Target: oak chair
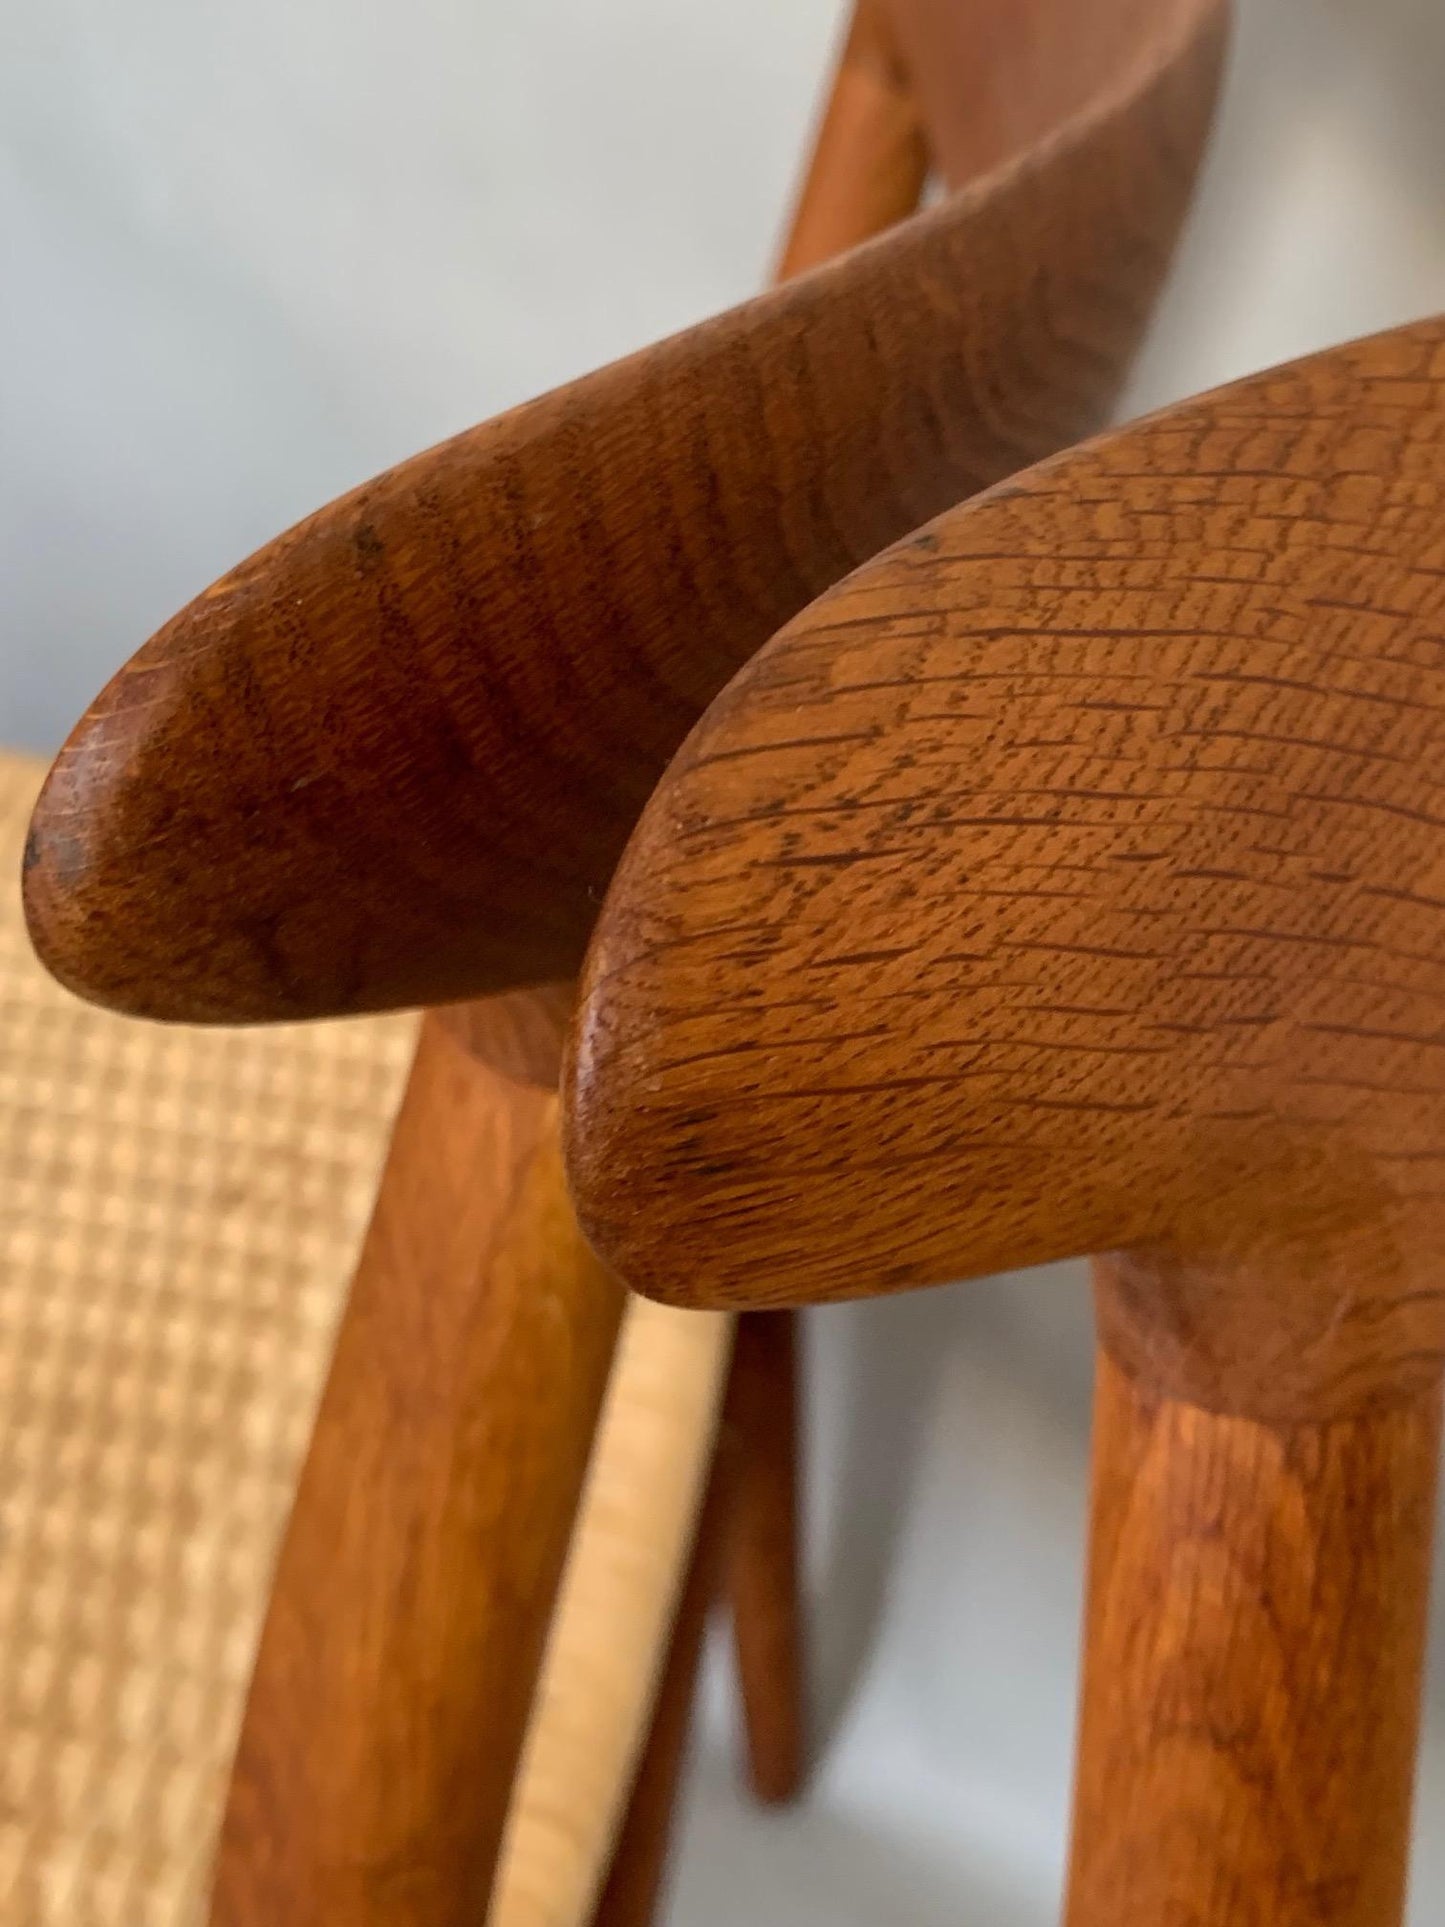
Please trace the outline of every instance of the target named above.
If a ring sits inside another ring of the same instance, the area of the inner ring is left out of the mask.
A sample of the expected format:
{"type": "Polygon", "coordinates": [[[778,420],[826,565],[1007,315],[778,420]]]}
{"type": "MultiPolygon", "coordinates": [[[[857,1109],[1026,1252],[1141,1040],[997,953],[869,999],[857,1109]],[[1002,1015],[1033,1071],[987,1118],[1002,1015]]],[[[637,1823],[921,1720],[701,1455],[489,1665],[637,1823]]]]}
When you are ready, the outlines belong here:
{"type": "MultiPolygon", "coordinates": [[[[412,1073],[276,1581],[223,1834],[214,1918],[224,1922],[446,1923],[473,1919],[487,1894],[548,1620],[614,1346],[623,1297],[572,1221],[557,1156],[555,1080],[573,976],[617,855],[666,759],[727,676],[815,594],[918,521],[1094,428],[1106,416],[1168,261],[1209,124],[1225,28],[1225,0],[862,1],[852,25],[776,291],[439,446],[354,491],[259,552],[166,625],[102,694],[61,753],[35,814],[25,876],[30,927],[45,962],[80,993],[140,1015],[236,1024],[430,1004],[412,1073]],[[935,210],[913,214],[933,160],[954,190],[935,210]]],[[[756,1782],[765,1796],[789,1793],[799,1767],[792,1328],[776,1318],[744,1325],[735,1357],[730,1581],[756,1782]]],[[[651,1761],[672,1753],[688,1668],[670,1662],[651,1761]]],[[[635,1812],[665,1818],[667,1771],[644,1766],[635,1812]]]]}
{"type": "MultiPolygon", "coordinates": [[[[72,999],[42,973],[25,938],[17,878],[26,827],[44,771],[38,760],[0,752],[0,856],[13,880],[0,897],[0,1724],[0,1917],[11,1927],[188,1927],[202,1919],[219,1806],[271,1564],[417,1032],[415,1016],[245,1030],[142,1025],[72,999]]],[[[636,1900],[661,1848],[618,1824],[706,1474],[731,1319],[680,1313],[633,1298],[628,1304],[508,1809],[490,1916],[491,1927],[574,1927],[612,1867],[636,1900]]]]}
{"type": "Polygon", "coordinates": [[[1403,1911],[1445,1351],[1445,807],[1445,321],[1433,319],[1220,389],[1046,463],[932,522],[819,598],[743,669],[698,725],[648,806],[602,910],[583,981],[570,1078],[570,1170],[583,1225],[629,1283],[683,1304],[801,1303],[1095,1254],[1098,1353],[1084,1681],[1067,1917],[1073,1927],[1391,1925],[1403,1911]]]}

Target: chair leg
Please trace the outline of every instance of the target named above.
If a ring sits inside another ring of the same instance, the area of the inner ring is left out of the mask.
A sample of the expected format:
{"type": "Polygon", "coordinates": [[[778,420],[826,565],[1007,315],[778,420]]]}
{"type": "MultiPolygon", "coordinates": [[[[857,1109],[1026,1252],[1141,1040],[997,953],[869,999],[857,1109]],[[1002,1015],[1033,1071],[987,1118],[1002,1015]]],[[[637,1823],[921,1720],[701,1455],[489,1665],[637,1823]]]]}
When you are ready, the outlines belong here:
{"type": "Polygon", "coordinates": [[[754,1311],[738,1318],[729,1400],[737,1435],[737,1466],[726,1556],[725,1587],[730,1607],[750,1783],[758,1799],[769,1804],[791,1801],[800,1790],[805,1752],[805,1733],[798,1539],[798,1314],[754,1311]]]}
{"type": "Polygon", "coordinates": [[[556,1140],[556,1095],[492,1069],[435,1013],[425,1022],[275,1579],[225,1814],[211,1918],[218,1927],[476,1927],[485,1905],[552,1603],[569,1540],[621,1312],[621,1289],[585,1246],[567,1201],[556,1140]]]}
{"type": "Polygon", "coordinates": [[[1440,1427],[1440,1393],[1433,1377],[1404,1369],[1393,1394],[1340,1408],[1338,1360],[1321,1369],[1316,1412],[1261,1416],[1207,1409],[1152,1373],[1144,1350],[1125,1362],[1103,1347],[1098,1356],[1090,1558],[1077,1789],[1067,1922],[1080,1927],[1396,1927],[1402,1917],[1440,1427]]]}

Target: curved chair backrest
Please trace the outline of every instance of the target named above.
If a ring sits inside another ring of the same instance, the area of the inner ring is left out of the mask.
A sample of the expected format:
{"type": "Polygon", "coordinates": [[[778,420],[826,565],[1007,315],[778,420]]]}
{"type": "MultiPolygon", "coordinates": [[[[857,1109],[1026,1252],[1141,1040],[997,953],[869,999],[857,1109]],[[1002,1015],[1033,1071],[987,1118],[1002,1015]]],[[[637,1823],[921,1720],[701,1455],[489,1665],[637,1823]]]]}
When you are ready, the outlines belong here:
{"type": "Polygon", "coordinates": [[[584,1226],[630,1283],[676,1298],[738,1304],[901,1288],[1089,1252],[1154,1248],[1265,1280],[1308,1265],[1368,1351],[1414,1331],[1423,1356],[1440,1350],[1441,1298],[1418,1287],[1445,1234],[1445,327],[1436,319],[1332,351],[1191,401],[1041,466],[899,543],[819,600],[760,653],[710,709],[650,803],[602,914],[588,964],[573,1067],[572,1175],[584,1226]]]}
{"type": "Polygon", "coordinates": [[[67,743],[35,815],[26,900],[36,946],[55,973],[81,993],[137,1013],[205,1020],[258,1020],[438,1001],[563,977],[575,969],[613,864],[657,775],[697,714],[738,665],[810,598],[902,531],[1101,422],[1159,285],[1189,193],[1215,95],[1227,0],[1061,0],[900,8],[900,39],[918,49],[920,83],[955,85],[971,112],[937,112],[960,175],[987,164],[985,178],[845,259],[460,436],[346,495],[242,564],[167,625],[113,681],[67,743]],[[972,30],[1012,79],[1008,112],[989,127],[992,71],[968,55],[972,30]]]}

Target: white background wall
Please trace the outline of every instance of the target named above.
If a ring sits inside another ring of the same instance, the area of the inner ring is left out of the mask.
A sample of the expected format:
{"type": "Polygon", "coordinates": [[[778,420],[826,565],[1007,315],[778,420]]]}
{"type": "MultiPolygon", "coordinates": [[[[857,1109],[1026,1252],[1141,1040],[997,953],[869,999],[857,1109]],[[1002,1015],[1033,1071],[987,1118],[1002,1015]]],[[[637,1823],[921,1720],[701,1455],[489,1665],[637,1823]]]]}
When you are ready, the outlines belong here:
{"type": "MultiPolygon", "coordinates": [[[[413,448],[749,292],[764,272],[836,21],[836,0],[128,0],[0,0],[0,740],[51,746],[109,669],[180,602],[282,524],[413,448]]],[[[711,1715],[690,1809],[673,1917],[685,1927],[757,1922],[1043,1927],[1060,1878],[1071,1735],[1088,1385],[1088,1315],[1080,1275],[1062,1271],[816,1315],[813,1347],[811,1568],[820,1765],[812,1803],[795,1816],[761,1818],[738,1801],[728,1768],[724,1674],[714,1667],[711,1715]]],[[[1129,408],[1154,404],[1329,340],[1445,306],[1445,13],[1440,0],[1244,0],[1227,105],[1197,213],[1129,408]]],[[[1440,1588],[1413,1923],[1445,1927],[1445,1590],[1440,1588]]]]}

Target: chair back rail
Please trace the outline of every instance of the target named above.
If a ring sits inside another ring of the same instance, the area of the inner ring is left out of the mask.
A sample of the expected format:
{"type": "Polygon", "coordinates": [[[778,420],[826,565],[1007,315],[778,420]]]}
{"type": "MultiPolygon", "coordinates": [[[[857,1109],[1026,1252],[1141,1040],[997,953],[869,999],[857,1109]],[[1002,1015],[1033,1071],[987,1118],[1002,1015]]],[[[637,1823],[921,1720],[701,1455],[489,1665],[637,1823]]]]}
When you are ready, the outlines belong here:
{"type": "MultiPolygon", "coordinates": [[[[168,623],[101,694],[60,755],[32,825],[25,894],[34,942],[54,973],[80,993],[136,1013],[196,1020],[255,1021],[447,1001],[571,975],[617,857],[656,778],[702,708],[740,664],[812,596],[911,526],[1101,423],[1160,286],[1207,133],[1223,47],[1227,0],[1035,2],[1016,14],[1031,34],[1011,68],[1051,105],[1017,124],[1031,140],[946,201],[842,259],[442,444],[347,494],[253,556],[168,623]],[[1108,62],[1073,59],[1077,12],[1095,21],[1108,62]]],[[[965,98],[987,95],[987,76],[972,71],[965,98]]]]}

